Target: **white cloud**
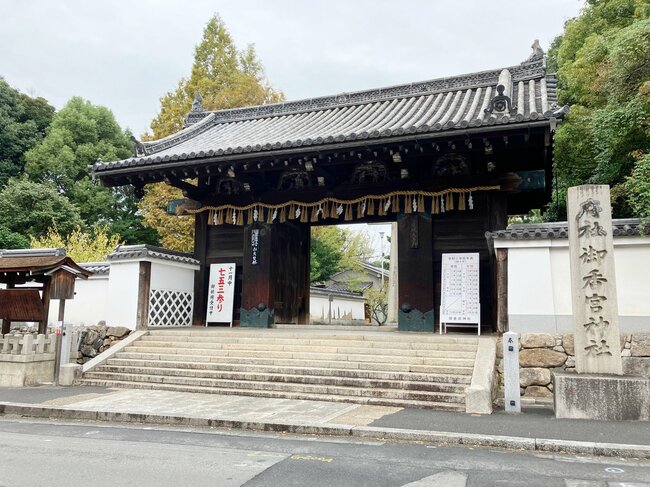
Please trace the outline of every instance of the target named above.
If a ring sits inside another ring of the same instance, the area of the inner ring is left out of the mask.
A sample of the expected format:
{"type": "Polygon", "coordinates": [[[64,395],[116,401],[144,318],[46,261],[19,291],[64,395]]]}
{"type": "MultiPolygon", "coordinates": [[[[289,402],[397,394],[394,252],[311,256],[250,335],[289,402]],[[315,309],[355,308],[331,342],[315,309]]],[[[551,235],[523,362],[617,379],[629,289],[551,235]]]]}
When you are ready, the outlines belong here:
{"type": "Polygon", "coordinates": [[[564,22],[578,13],[583,2],[578,0],[502,0],[496,3],[477,0],[310,0],[239,0],[235,2],[228,0],[137,0],[130,2],[107,0],[101,2],[32,0],[24,2],[0,0],[0,74],[12,85],[28,93],[45,97],[59,108],[72,96],[79,95],[112,109],[121,124],[141,134],[158,111],[161,94],[175,87],[180,78],[189,74],[195,44],[199,42],[205,23],[215,11],[223,18],[239,47],[254,42],[272,85],[283,90],[289,99],[310,97],[446,76],[516,64],[528,57],[530,44],[537,37],[545,48],[562,30],[564,22]]]}

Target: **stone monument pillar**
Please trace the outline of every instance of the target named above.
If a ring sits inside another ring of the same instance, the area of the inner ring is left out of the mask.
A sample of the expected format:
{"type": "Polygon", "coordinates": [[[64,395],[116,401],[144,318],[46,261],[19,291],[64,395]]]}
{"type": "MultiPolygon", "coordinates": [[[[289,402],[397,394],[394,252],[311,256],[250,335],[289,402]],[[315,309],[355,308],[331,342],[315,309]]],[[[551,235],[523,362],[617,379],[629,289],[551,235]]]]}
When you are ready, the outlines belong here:
{"type": "Polygon", "coordinates": [[[576,327],[574,336],[576,368],[576,372],[581,373],[622,374],[622,367],[614,258],[610,196],[609,185],[585,185],[569,188],[567,200],[570,264],[571,270],[573,313],[576,327]]]}
{"type": "Polygon", "coordinates": [[[574,342],[575,346],[576,373],[557,372],[553,373],[555,413],[556,418],[581,418],[613,421],[628,420],[650,420],[650,380],[642,377],[622,376],[622,367],[614,258],[610,196],[609,186],[599,185],[585,185],[569,188],[567,200],[573,311],[575,322],[574,342]]]}

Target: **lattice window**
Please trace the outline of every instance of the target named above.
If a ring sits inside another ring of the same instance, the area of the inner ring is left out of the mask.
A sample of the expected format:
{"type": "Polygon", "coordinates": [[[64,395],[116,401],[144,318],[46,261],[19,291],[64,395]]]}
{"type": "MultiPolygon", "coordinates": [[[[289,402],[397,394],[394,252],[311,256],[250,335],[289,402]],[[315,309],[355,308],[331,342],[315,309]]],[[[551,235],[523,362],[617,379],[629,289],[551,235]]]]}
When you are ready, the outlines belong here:
{"type": "Polygon", "coordinates": [[[192,321],[193,303],[193,293],[189,292],[160,289],[152,289],[150,292],[149,307],[149,315],[148,326],[153,327],[174,327],[191,326],[192,321]]]}

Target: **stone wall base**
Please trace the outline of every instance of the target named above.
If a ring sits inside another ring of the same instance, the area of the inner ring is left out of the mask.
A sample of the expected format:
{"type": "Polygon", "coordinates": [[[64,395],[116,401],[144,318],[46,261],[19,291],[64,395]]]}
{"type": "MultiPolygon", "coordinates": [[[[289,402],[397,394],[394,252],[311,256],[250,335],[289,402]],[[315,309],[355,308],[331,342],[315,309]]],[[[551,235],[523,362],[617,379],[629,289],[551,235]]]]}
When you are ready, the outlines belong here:
{"type": "Polygon", "coordinates": [[[555,372],[553,375],[555,411],[556,418],[588,419],[612,421],[631,420],[650,420],[650,379],[639,377],[587,374],[563,373],[555,372]]]}
{"type": "Polygon", "coordinates": [[[35,385],[45,383],[53,382],[54,378],[54,358],[46,360],[35,360],[22,362],[16,361],[0,361],[0,387],[23,387],[27,385],[35,385]]]}

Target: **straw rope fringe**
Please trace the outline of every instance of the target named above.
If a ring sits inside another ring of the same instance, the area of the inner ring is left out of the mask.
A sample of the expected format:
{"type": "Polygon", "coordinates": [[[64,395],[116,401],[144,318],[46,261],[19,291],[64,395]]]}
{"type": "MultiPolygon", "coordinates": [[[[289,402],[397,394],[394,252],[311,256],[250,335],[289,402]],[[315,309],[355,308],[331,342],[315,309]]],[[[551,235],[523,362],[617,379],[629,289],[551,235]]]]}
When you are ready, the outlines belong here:
{"type": "Polygon", "coordinates": [[[461,212],[475,207],[471,192],[500,190],[500,186],[478,186],[470,188],[449,188],[438,192],[416,191],[397,191],[381,195],[367,195],[356,199],[348,200],[328,197],[315,202],[306,203],[293,200],[276,205],[257,203],[244,206],[227,205],[215,206],[207,206],[194,210],[186,210],[187,215],[208,211],[208,220],[212,225],[233,224],[238,225],[251,224],[257,221],[271,223],[278,221],[283,224],[288,219],[303,222],[317,222],[324,219],[338,219],[343,217],[344,221],[351,221],[355,218],[360,219],[367,215],[385,216],[390,213],[399,213],[401,207],[405,213],[421,213],[430,211],[433,215],[456,209],[461,212]],[[430,203],[424,198],[431,198],[430,203]]]}

